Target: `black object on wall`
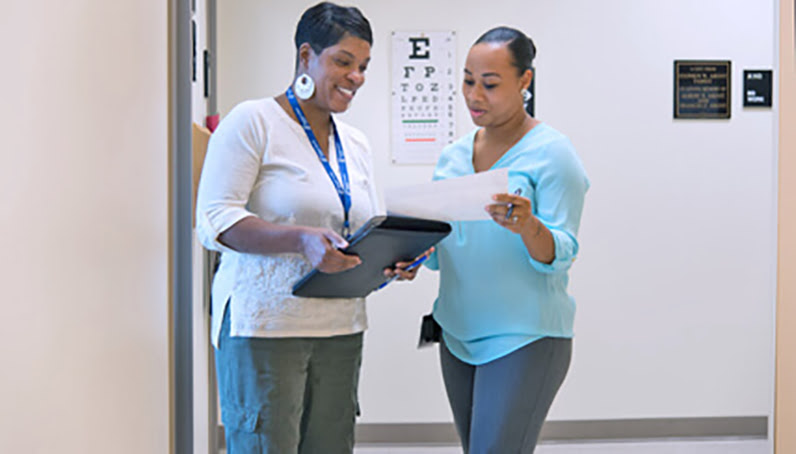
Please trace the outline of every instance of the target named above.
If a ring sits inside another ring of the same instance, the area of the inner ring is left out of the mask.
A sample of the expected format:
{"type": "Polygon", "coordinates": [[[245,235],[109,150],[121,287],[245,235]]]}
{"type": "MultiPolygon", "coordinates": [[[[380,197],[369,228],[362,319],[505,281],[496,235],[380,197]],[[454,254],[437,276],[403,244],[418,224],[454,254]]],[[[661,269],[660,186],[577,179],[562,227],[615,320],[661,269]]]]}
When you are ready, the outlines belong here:
{"type": "Polygon", "coordinates": [[[744,97],[743,105],[746,107],[772,107],[772,97],[773,93],[772,84],[772,70],[744,70],[743,74],[744,80],[744,97]]]}
{"type": "Polygon", "coordinates": [[[196,22],[192,18],[191,23],[191,32],[192,36],[191,40],[192,64],[192,82],[197,82],[197,44],[198,46],[197,37],[197,26],[196,22]]]}

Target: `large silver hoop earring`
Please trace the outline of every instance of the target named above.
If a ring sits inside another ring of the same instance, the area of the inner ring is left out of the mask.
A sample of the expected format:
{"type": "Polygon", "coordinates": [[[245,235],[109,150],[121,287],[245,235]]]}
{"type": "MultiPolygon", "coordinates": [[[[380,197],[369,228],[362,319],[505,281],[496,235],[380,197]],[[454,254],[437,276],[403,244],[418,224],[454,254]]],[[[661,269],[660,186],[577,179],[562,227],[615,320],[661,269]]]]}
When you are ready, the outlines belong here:
{"type": "Polygon", "coordinates": [[[313,96],[315,89],[315,85],[314,81],[310,75],[303,73],[297,77],[294,85],[294,89],[297,97],[303,100],[307,100],[313,96]]]}

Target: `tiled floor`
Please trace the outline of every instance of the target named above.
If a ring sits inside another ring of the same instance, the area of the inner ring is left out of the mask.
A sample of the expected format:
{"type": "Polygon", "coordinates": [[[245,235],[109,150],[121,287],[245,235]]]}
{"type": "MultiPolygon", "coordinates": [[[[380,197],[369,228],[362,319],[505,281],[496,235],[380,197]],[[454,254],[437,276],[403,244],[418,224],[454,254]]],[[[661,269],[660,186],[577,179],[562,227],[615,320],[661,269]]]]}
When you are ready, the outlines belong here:
{"type": "MultiPolygon", "coordinates": [[[[661,441],[637,443],[590,443],[542,444],[536,450],[536,454],[771,454],[773,451],[768,440],[727,440],[681,441],[674,440],[670,441],[661,441]]],[[[461,449],[454,447],[406,447],[365,446],[355,448],[355,454],[461,454],[461,449]]]]}

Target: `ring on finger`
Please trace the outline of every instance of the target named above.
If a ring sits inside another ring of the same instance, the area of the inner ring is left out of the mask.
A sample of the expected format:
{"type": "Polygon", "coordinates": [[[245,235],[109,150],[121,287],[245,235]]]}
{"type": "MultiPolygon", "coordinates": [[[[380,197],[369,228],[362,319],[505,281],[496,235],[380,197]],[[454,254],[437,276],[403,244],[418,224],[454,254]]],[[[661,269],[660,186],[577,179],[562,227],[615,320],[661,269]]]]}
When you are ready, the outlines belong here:
{"type": "Polygon", "coordinates": [[[519,222],[518,221],[518,216],[513,216],[512,218],[512,222],[515,223],[519,222]]]}

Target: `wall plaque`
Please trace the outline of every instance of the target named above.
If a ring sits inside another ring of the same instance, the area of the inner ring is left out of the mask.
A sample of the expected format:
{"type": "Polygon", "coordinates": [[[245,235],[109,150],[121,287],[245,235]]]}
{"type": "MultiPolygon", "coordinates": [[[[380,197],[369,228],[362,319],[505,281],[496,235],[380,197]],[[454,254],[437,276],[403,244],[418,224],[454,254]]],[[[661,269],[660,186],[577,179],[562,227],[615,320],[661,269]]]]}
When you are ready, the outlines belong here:
{"type": "Polygon", "coordinates": [[[744,100],[743,105],[746,107],[772,107],[772,70],[744,70],[744,100]]]}
{"type": "Polygon", "coordinates": [[[731,61],[701,61],[675,60],[674,65],[674,118],[683,119],[729,119],[731,115],[731,61]]]}

